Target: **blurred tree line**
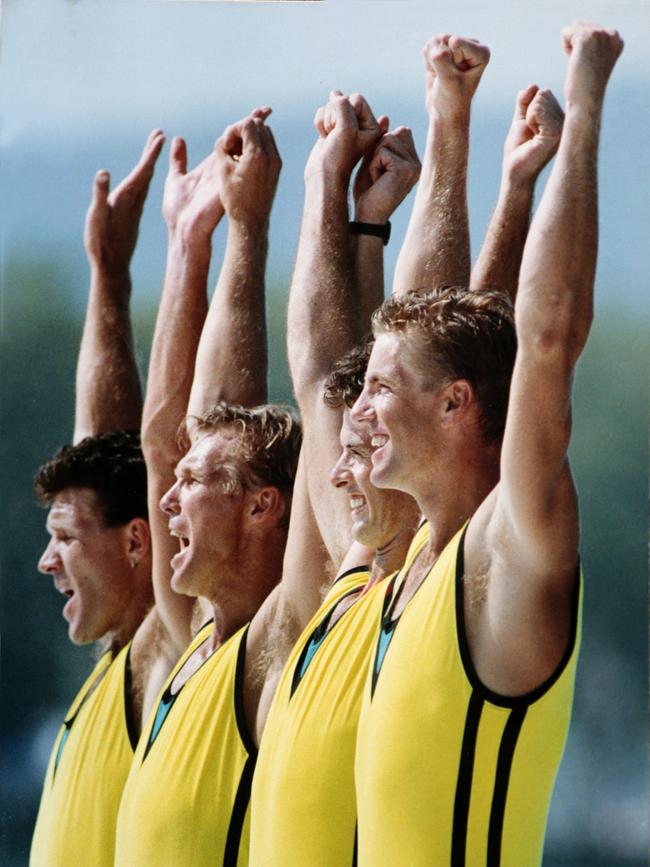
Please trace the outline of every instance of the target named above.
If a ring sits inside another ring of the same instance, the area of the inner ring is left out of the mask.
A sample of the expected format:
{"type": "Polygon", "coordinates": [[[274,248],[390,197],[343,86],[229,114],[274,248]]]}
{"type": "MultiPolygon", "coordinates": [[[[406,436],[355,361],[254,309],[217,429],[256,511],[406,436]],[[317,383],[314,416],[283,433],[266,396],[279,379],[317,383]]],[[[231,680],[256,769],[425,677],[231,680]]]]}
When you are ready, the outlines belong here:
{"type": "MultiPolygon", "coordinates": [[[[581,498],[584,568],[586,584],[582,654],[578,675],[573,727],[553,809],[547,849],[561,851],[565,837],[594,865],[598,834],[609,834],[599,821],[617,798],[645,799],[646,775],[647,594],[646,579],[647,497],[647,322],[611,313],[597,315],[594,328],[576,377],[572,462],[581,498]]],[[[38,573],[35,565],[45,544],[44,513],[35,503],[31,481],[38,466],[72,435],[75,363],[84,317],[63,264],[32,259],[5,262],[2,277],[2,467],[5,504],[1,552],[2,672],[3,833],[5,852],[25,862],[48,749],[36,753],[34,744],[44,724],[59,722],[90,665],[90,651],[70,646],[61,613],[62,603],[49,578],[38,573]]],[[[284,330],[286,295],[270,286],[268,292],[271,401],[291,402],[292,396],[286,361],[284,330]]],[[[155,307],[141,304],[141,288],[134,295],[134,322],[141,366],[144,374],[155,318],[155,307]]],[[[627,828],[612,832],[624,836],[611,851],[623,856],[627,848],[636,849],[627,828]]],[[[613,855],[602,863],[614,865],[613,855]]]]}

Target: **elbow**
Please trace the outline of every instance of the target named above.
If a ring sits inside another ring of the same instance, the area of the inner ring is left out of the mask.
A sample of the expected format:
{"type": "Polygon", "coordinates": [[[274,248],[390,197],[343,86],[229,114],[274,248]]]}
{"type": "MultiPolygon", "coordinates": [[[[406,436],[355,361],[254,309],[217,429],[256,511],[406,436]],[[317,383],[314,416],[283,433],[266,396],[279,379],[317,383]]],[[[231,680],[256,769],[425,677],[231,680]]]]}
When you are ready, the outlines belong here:
{"type": "Polygon", "coordinates": [[[573,304],[551,302],[545,305],[543,314],[539,315],[539,311],[535,311],[535,315],[521,315],[516,318],[517,341],[520,351],[527,350],[539,358],[556,358],[565,359],[568,364],[575,364],[587,341],[593,320],[593,311],[591,307],[587,310],[576,311],[573,304]]]}
{"type": "Polygon", "coordinates": [[[141,437],[141,445],[148,471],[149,473],[157,467],[166,472],[173,471],[182,455],[175,436],[172,436],[168,430],[162,431],[157,429],[156,424],[148,423],[143,426],[141,437]]]}

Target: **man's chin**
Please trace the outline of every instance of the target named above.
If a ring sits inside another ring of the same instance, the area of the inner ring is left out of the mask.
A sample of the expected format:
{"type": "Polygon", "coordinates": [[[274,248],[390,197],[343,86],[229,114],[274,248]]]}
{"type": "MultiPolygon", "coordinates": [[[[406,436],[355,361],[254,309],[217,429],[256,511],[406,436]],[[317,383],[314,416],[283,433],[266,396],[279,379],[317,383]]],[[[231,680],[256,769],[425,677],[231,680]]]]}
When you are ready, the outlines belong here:
{"type": "Polygon", "coordinates": [[[385,464],[380,464],[377,466],[373,466],[370,472],[369,479],[372,484],[377,488],[391,488],[395,486],[391,482],[391,476],[390,467],[385,464]]]}
{"type": "Polygon", "coordinates": [[[358,521],[353,524],[352,529],[352,536],[355,542],[370,548],[375,548],[378,544],[376,531],[372,524],[366,521],[358,521]]]}
{"type": "Polygon", "coordinates": [[[97,634],[91,629],[85,628],[81,625],[70,623],[68,627],[68,635],[70,642],[77,646],[81,646],[93,643],[100,640],[103,636],[103,634],[97,634]]]}
{"type": "Polygon", "coordinates": [[[190,597],[195,598],[199,595],[193,586],[191,577],[185,573],[178,573],[174,572],[170,584],[172,590],[179,595],[184,595],[190,597]]]}

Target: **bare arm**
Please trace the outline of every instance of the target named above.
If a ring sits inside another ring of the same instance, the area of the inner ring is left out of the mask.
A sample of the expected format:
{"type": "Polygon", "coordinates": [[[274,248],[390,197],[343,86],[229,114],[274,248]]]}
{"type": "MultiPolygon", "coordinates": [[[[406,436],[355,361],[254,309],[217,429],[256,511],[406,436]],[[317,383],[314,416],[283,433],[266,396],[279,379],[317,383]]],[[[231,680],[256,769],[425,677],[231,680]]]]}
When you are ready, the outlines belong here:
{"type": "Polygon", "coordinates": [[[134,350],[130,316],[131,277],[129,268],[137,239],[139,224],[156,161],[165,142],[161,130],[154,130],[148,138],[139,161],[131,173],[109,194],[110,177],[107,171],[99,171],[95,177],[92,202],[86,217],[84,240],[91,270],[90,290],[82,339],[77,366],[74,443],[87,436],[113,430],[138,429],[141,423],[142,391],[134,350]]]}
{"type": "MultiPolygon", "coordinates": [[[[365,102],[357,101],[358,114],[351,100],[333,91],[328,105],[316,114],[315,124],[321,135],[310,155],[305,171],[305,201],[300,235],[290,293],[287,328],[289,361],[294,387],[304,426],[303,448],[308,474],[320,467],[329,468],[336,461],[341,414],[334,412],[322,413],[322,388],[333,362],[362,339],[367,327],[362,321],[356,300],[347,198],[352,171],[359,159],[381,136],[382,130],[365,102]]],[[[345,538],[349,533],[349,517],[336,514],[333,539],[345,538]]],[[[334,561],[340,561],[345,553],[344,547],[337,547],[331,538],[323,537],[334,561]]],[[[320,496],[310,483],[310,494],[317,516],[320,510],[320,496]]]]}
{"type": "MultiPolygon", "coordinates": [[[[340,565],[350,544],[348,503],[341,510],[330,493],[329,474],[339,454],[340,412],[328,409],[323,402],[323,383],[334,360],[354,345],[361,335],[358,307],[367,309],[381,289],[372,279],[353,280],[348,229],[347,192],[352,169],[365,148],[372,147],[371,159],[367,162],[368,178],[357,187],[357,202],[364,197],[363,216],[383,223],[415,182],[418,166],[408,168],[405,183],[402,165],[391,179],[388,168],[380,169],[390,158],[373,147],[382,131],[364,100],[357,96],[348,100],[336,92],[327,107],[317,113],[316,124],[321,136],[310,157],[306,172],[305,210],[290,298],[288,335],[290,361],[303,418],[303,446],[294,491],[282,580],[252,621],[247,643],[246,710],[259,740],[278,679],[292,645],[315,612],[334,574],[323,539],[336,566],[340,565]],[[380,200],[386,203],[389,193],[393,187],[392,206],[380,211],[380,200]],[[323,323],[336,322],[336,331],[324,330],[323,323]],[[308,356],[304,342],[314,354],[308,356]],[[377,185],[380,176],[387,176],[377,185]]],[[[370,561],[373,553],[355,544],[350,565],[362,566],[370,561]]],[[[379,271],[374,257],[383,257],[381,246],[364,250],[372,277],[379,271]]],[[[400,138],[411,138],[405,129],[394,139],[386,136],[385,148],[400,147],[400,138]]]]}
{"type": "Polygon", "coordinates": [[[606,83],[624,44],[616,32],[576,24],[564,32],[569,61],[566,85],[566,118],[556,161],[525,245],[515,312],[518,346],[501,457],[501,483],[477,514],[476,529],[467,535],[468,562],[477,557],[480,546],[491,553],[491,578],[481,627],[477,630],[479,674],[491,687],[511,694],[528,690],[542,682],[556,668],[567,645],[579,539],[577,500],[566,456],[571,432],[571,385],[575,364],[586,342],[592,318],[593,288],[597,250],[597,156],[600,120],[606,83]],[[487,519],[484,540],[479,540],[482,519],[487,519]]]}
{"type": "Polygon", "coordinates": [[[475,41],[445,34],[429,40],[424,50],[426,74],[426,105],[429,116],[429,125],[422,172],[408,229],[396,266],[392,293],[400,295],[412,290],[421,293],[445,285],[468,285],[470,273],[470,245],[466,187],[471,101],[489,59],[489,49],[475,41]]]}
{"type": "Polygon", "coordinates": [[[267,361],[265,295],[265,272],[270,214],[281,166],[281,160],[270,129],[258,114],[228,128],[215,147],[222,201],[229,219],[228,237],[224,261],[199,346],[188,412],[198,416],[219,400],[250,406],[262,404],[267,400],[267,361]]]}
{"type": "MultiPolygon", "coordinates": [[[[420,174],[421,166],[410,129],[402,126],[384,135],[374,149],[366,154],[356,175],[354,185],[355,221],[380,225],[385,225],[401,202],[415,184],[420,174]]],[[[372,235],[363,234],[355,236],[354,265],[355,279],[362,321],[366,324],[369,333],[372,313],[384,301],[383,239],[372,235]]]]}
{"type": "MultiPolygon", "coordinates": [[[[312,410],[314,416],[313,437],[307,436],[307,448],[314,448],[314,454],[308,462],[309,490],[317,520],[326,546],[337,567],[341,567],[352,543],[349,521],[349,499],[331,484],[330,474],[341,453],[340,432],[343,411],[330,409],[323,401],[323,382],[320,387],[314,390],[312,410]]],[[[386,133],[366,155],[356,176],[354,186],[355,218],[361,222],[382,225],[386,223],[417,181],[420,165],[410,129],[399,127],[390,133],[386,133]]],[[[354,278],[352,302],[340,308],[339,315],[359,316],[359,331],[363,340],[369,334],[371,315],[383,300],[383,239],[370,235],[357,235],[353,247],[354,278]]],[[[347,351],[358,345],[358,341],[347,346],[347,351]]],[[[366,557],[365,551],[359,551],[357,557],[366,557]]],[[[330,360],[330,367],[340,356],[330,360]]]]}
{"type": "Polygon", "coordinates": [[[322,537],[334,562],[340,565],[351,543],[348,504],[329,484],[329,474],[340,454],[341,411],[329,409],[323,402],[323,385],[335,361],[361,341],[369,331],[369,315],[382,300],[383,284],[381,280],[383,251],[381,239],[358,237],[354,270],[347,224],[347,191],[354,162],[366,148],[367,157],[355,184],[356,216],[364,222],[384,224],[415,183],[420,168],[410,132],[403,127],[377,140],[387,119],[376,122],[365,100],[356,96],[346,102],[336,95],[317,115],[316,124],[322,136],[313,150],[306,171],[306,193],[303,223],[289,307],[289,353],[292,373],[305,428],[304,444],[310,496],[322,537]]]}
{"type": "Polygon", "coordinates": [[[207,280],[211,254],[211,236],[223,213],[217,180],[215,155],[211,154],[196,168],[188,173],[185,141],[177,138],[172,143],[169,171],[165,187],[163,210],[168,229],[168,254],[164,281],[152,347],[143,419],[143,446],[147,463],[149,511],[153,542],[153,576],[157,610],[168,636],[179,652],[188,644],[193,600],[174,593],[170,587],[170,560],[178,549],[178,540],[169,535],[166,517],[159,508],[160,499],[174,482],[174,468],[181,455],[176,442],[178,428],[187,411],[198,342],[207,311],[207,280]]]}
{"type": "Polygon", "coordinates": [[[513,301],[516,295],[520,266],[529,225],[536,181],[540,173],[557,151],[560,139],[564,114],[550,90],[539,90],[536,85],[531,85],[517,95],[514,118],[505,142],[501,185],[497,204],[489,225],[484,243],[471,276],[470,289],[474,291],[498,290],[507,292],[513,301]]]}

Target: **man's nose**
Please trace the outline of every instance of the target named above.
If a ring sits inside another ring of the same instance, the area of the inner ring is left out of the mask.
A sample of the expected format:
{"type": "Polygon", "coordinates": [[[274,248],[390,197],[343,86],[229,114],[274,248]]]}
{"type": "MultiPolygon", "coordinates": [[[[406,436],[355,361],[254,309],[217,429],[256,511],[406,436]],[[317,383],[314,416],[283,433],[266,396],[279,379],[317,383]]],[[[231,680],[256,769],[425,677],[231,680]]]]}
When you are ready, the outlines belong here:
{"type": "Polygon", "coordinates": [[[159,505],[160,509],[167,514],[170,515],[176,514],[179,510],[178,503],[178,488],[179,482],[177,481],[161,498],[159,505]]]}
{"type": "Polygon", "coordinates": [[[350,416],[353,421],[357,423],[367,423],[374,418],[374,408],[368,394],[365,389],[364,389],[350,410],[350,416]]]}
{"type": "Polygon", "coordinates": [[[38,570],[44,574],[50,574],[61,570],[61,561],[56,549],[54,540],[51,539],[40,558],[38,562],[38,570]]]}
{"type": "Polygon", "coordinates": [[[349,470],[345,464],[343,456],[335,465],[330,473],[329,482],[336,487],[344,487],[348,485],[350,476],[349,470]]]}

